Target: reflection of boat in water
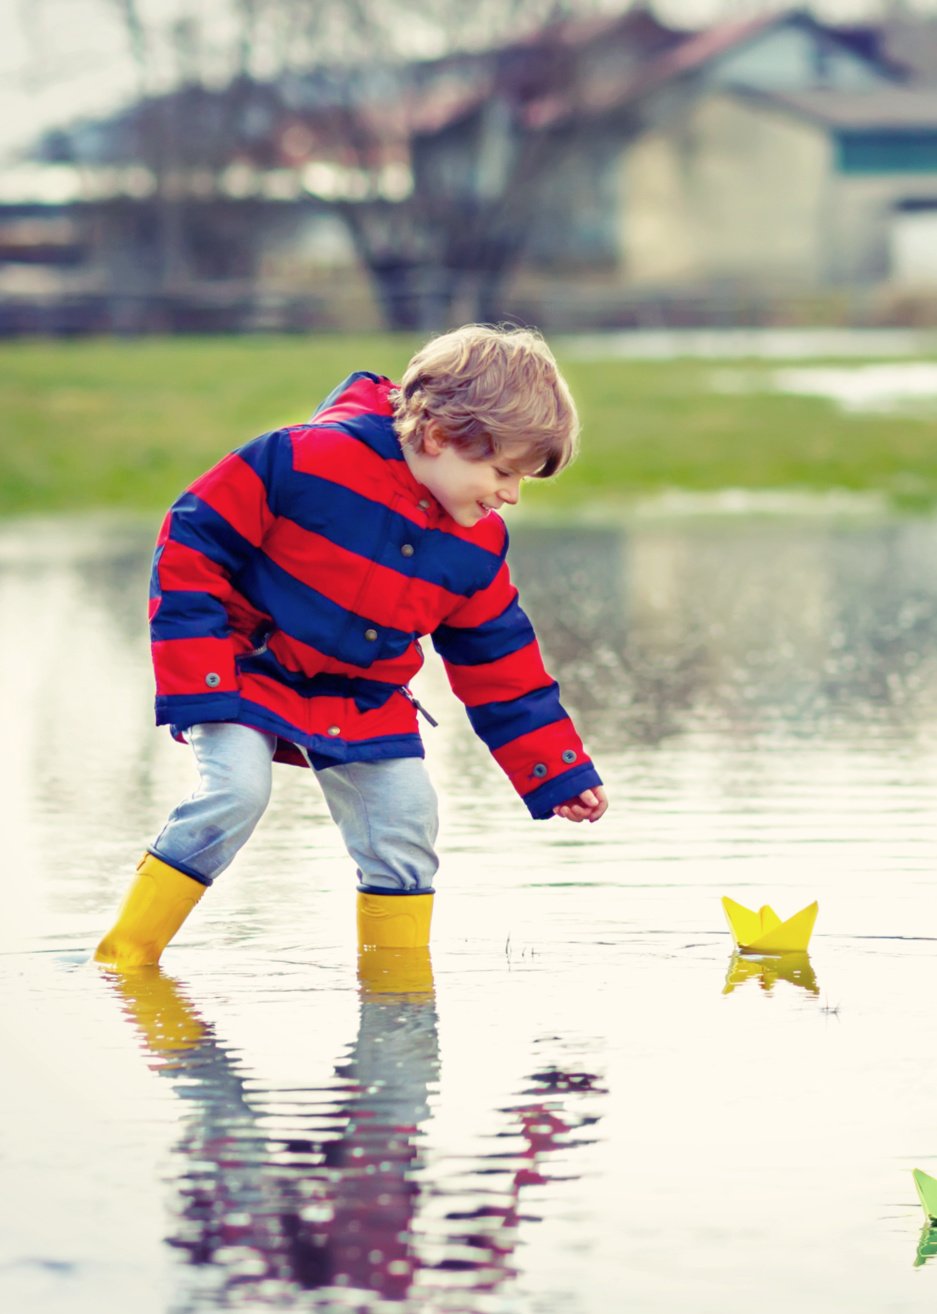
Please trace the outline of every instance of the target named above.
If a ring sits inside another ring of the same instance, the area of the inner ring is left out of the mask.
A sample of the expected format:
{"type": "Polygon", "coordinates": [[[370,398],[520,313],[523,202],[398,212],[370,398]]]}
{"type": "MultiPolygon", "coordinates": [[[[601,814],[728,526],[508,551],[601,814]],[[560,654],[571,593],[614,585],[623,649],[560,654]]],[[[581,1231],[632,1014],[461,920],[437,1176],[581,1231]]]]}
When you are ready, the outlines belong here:
{"type": "Polygon", "coordinates": [[[815,973],[807,953],[790,953],[760,957],[734,952],[730,958],[723,993],[727,994],[748,981],[755,981],[769,994],[780,979],[802,988],[815,995],[819,995],[819,987],[815,973]]]}
{"type": "Polygon", "coordinates": [[[923,1226],[917,1245],[914,1263],[914,1267],[921,1267],[937,1255],[937,1227],[929,1223],[923,1226]]]}
{"type": "Polygon", "coordinates": [[[460,1161],[452,1171],[457,1184],[449,1188],[433,1163],[432,1189],[427,1188],[426,1131],[440,1074],[437,1014],[429,951],[383,951],[361,954],[358,1033],[334,1065],[334,1080],[317,1089],[270,1086],[225,1047],[177,983],[156,966],[116,975],[111,981],[156,1073],[170,1081],[186,1108],[172,1176],[175,1195],[168,1243],[181,1255],[202,1301],[251,1307],[292,1303],[303,1290],[344,1305],[352,1290],[395,1302],[450,1285],[458,1269],[460,1289],[491,1292],[513,1279],[519,1228],[535,1221],[520,1207],[526,1188],[551,1181],[550,1154],[576,1146],[596,1116],[588,1112],[588,1093],[598,1089],[596,1077],[544,1062],[511,1106],[500,1111],[499,1148],[473,1170],[460,1161]]]}

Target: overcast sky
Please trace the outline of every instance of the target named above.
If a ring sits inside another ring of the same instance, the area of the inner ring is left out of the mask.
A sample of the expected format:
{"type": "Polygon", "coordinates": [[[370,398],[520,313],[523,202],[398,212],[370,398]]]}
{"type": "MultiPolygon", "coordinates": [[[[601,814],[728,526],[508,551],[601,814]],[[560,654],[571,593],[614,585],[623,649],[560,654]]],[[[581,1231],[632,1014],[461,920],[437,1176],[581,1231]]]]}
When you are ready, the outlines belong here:
{"type": "MultiPolygon", "coordinates": [[[[137,83],[117,0],[0,0],[0,158],[8,158],[43,129],[80,118],[106,113],[134,95],[137,83]]],[[[741,17],[771,7],[756,0],[661,0],[653,6],[662,19],[678,26],[702,25],[721,17],[741,17]]],[[[816,0],[808,7],[827,19],[844,22],[880,13],[886,0],[816,0]]],[[[142,0],[161,14],[205,14],[213,0],[142,0]]],[[[937,0],[905,0],[904,7],[937,15],[937,0]]]]}

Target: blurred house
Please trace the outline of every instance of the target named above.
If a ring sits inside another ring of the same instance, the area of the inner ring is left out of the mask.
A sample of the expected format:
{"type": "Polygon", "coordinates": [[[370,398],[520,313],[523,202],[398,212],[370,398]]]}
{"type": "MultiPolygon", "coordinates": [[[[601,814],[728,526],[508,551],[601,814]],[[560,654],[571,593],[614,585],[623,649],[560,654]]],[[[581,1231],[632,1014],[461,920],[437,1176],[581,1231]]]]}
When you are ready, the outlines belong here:
{"type": "Polygon", "coordinates": [[[381,322],[424,329],[455,319],[517,315],[551,328],[638,323],[921,315],[937,289],[937,23],[902,21],[839,30],[795,10],[688,34],[636,7],[622,14],[556,23],[508,46],[406,65],[377,62],[364,79],[358,69],[322,68],[260,84],[243,79],[224,89],[187,86],[132,106],[104,123],[81,125],[45,142],[45,167],[69,174],[78,189],[38,207],[33,196],[0,197],[0,331],[27,331],[41,306],[70,295],[75,329],[86,306],[90,328],[134,330],[374,327],[381,322]],[[54,260],[22,259],[32,231],[37,250],[52,251],[42,223],[58,223],[54,260]]]}
{"type": "Polygon", "coordinates": [[[641,136],[622,161],[624,204],[617,233],[623,268],[633,282],[743,281],[748,286],[777,286],[784,282],[806,288],[860,286],[881,283],[920,287],[925,281],[937,290],[937,92],[888,85],[872,93],[834,90],[756,92],[739,86],[714,89],[664,125],[641,136]]]}
{"type": "Polygon", "coordinates": [[[618,292],[647,297],[817,294],[825,290],[937,286],[937,87],[908,79],[908,70],[875,44],[830,30],[805,14],[791,13],[719,26],[684,40],[621,81],[589,77],[570,93],[546,98],[528,109],[531,123],[554,134],[561,164],[546,184],[539,227],[531,239],[528,268],[576,276],[568,285],[573,303],[598,267],[605,273],[603,290],[591,293],[593,315],[618,292]]]}

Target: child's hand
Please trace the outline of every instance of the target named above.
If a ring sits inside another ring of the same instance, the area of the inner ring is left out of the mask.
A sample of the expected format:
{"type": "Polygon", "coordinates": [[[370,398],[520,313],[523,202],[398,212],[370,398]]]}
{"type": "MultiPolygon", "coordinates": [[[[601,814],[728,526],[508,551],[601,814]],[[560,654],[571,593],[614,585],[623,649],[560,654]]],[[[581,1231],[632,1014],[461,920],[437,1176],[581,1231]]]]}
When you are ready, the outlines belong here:
{"type": "Polygon", "coordinates": [[[563,818],[577,823],[586,820],[594,822],[600,819],[607,809],[608,801],[604,788],[597,786],[593,789],[587,789],[577,796],[554,808],[554,814],[563,818]]]}

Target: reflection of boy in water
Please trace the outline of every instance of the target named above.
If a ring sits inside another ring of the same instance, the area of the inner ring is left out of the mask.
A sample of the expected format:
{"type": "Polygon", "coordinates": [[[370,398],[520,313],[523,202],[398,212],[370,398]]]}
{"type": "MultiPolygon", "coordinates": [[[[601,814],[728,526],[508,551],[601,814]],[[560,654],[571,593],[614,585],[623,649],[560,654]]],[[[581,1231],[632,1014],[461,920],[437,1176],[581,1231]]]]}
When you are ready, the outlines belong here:
{"type": "Polygon", "coordinates": [[[422,665],[421,636],[430,635],[473,725],[535,817],[598,821],[608,805],[599,779],[544,667],[533,630],[517,599],[506,565],[507,534],[498,510],[517,502],[521,480],[559,472],[573,455],[578,423],[569,391],[545,342],[531,331],[469,326],[430,341],[410,362],[399,386],[376,374],[355,373],[333,392],[310,422],[267,433],[224,458],[176,501],[164,522],[154,563],[151,608],[157,719],[192,746],[200,774],[199,788],[176,808],[145,856],[116,925],[97,948],[97,960],[122,967],[155,962],[192,907],[248,839],[270,800],[272,760],[312,767],[358,872],[361,943],[407,947],[427,944],[436,860],[437,802],[427,775],[410,681],[422,665]]]}
{"type": "Polygon", "coordinates": [[[579,1106],[581,1098],[601,1090],[594,1075],[550,1067],[533,1075],[519,1102],[503,1110],[502,1136],[519,1148],[482,1158],[474,1169],[460,1162],[454,1194],[464,1207],[438,1212],[447,1195],[437,1181],[431,1193],[435,1215],[418,1228],[422,1171],[426,1165],[425,1132],[440,1074],[437,1014],[432,988],[404,995],[362,992],[357,1036],[335,1068],[335,1083],[326,1090],[278,1089],[250,1080],[172,979],[155,969],[123,974],[113,983],[155,1069],[170,1081],[188,1109],[178,1146],[177,1200],[170,1243],[204,1274],[199,1291],[236,1292],[240,1303],[272,1301],[293,1289],[345,1288],[399,1301],[434,1286],[428,1270],[465,1273],[464,1285],[475,1292],[494,1291],[513,1275],[519,1228],[531,1217],[520,1208],[525,1188],[550,1182],[549,1156],[585,1143],[596,1117],[579,1106]],[[288,1108],[290,1129],[277,1136],[288,1108]]]}
{"type": "Polygon", "coordinates": [[[421,1164],[420,1127],[430,1117],[429,1094],[439,1080],[437,1017],[430,976],[427,989],[406,995],[362,993],[358,1033],[344,1060],[335,1066],[335,1086],[325,1091],[250,1089],[243,1072],[172,979],[157,968],[119,975],[114,984],[155,1068],[170,1081],[190,1109],[177,1150],[182,1157],[177,1184],[179,1196],[171,1242],[195,1266],[209,1270],[206,1281],[245,1298],[272,1282],[307,1289],[349,1287],[399,1299],[409,1292],[418,1267],[413,1232],[419,1188],[414,1176],[421,1164]],[[277,1138],[284,1103],[290,1107],[290,1132],[277,1138]]]}

